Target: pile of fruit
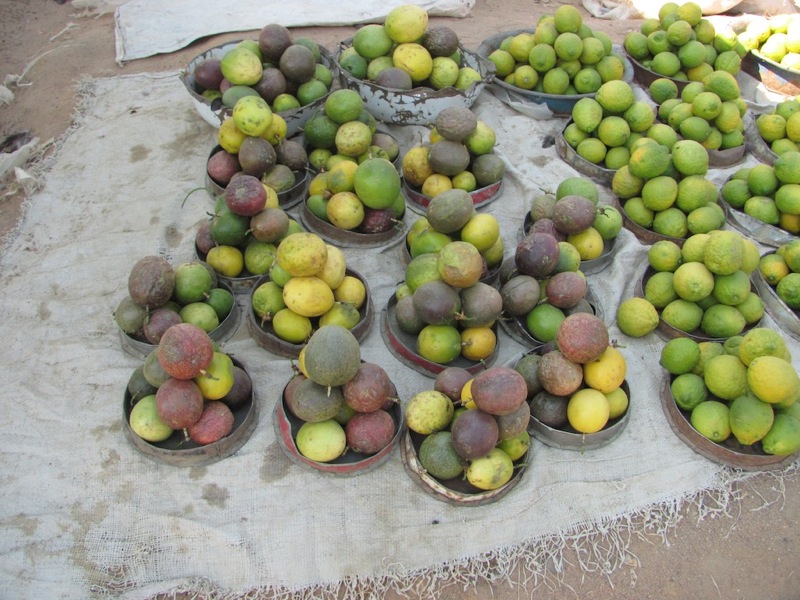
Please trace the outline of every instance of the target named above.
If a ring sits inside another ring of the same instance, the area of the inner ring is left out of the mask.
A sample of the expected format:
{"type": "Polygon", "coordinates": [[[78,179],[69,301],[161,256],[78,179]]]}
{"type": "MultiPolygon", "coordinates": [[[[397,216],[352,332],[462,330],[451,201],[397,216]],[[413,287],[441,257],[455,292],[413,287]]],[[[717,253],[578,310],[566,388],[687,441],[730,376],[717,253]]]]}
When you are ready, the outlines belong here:
{"type": "Polygon", "coordinates": [[[675,82],[666,78],[660,78],[652,82],[648,90],[651,97],[658,105],[658,118],[661,123],[666,123],[680,134],[681,139],[690,139],[698,142],[709,150],[724,150],[744,146],[744,119],[747,113],[747,105],[740,95],[740,89],[735,77],[725,71],[715,70],[705,76],[702,80],[689,82],[679,93],[675,82]]]}
{"type": "Polygon", "coordinates": [[[614,53],[610,37],[602,31],[594,31],[585,24],[579,11],[573,5],[562,5],[551,15],[544,15],[539,19],[535,30],[509,35],[487,57],[495,66],[497,77],[507,84],[520,89],[555,95],[591,94],[597,91],[604,82],[623,79],[624,65],[622,58],[614,53]]]}
{"type": "Polygon", "coordinates": [[[286,139],[286,122],[276,113],[272,113],[263,99],[250,96],[237,101],[232,114],[223,121],[218,132],[219,149],[214,151],[207,161],[206,170],[208,177],[221,188],[225,188],[235,176],[245,174],[258,178],[276,194],[290,190],[298,183],[298,177],[303,180],[309,164],[309,158],[303,145],[296,141],[286,139]]]}
{"type": "Polygon", "coordinates": [[[191,323],[206,332],[214,331],[233,309],[235,300],[230,290],[219,286],[215,272],[205,263],[198,261],[183,262],[174,267],[163,257],[152,255],[139,259],[132,268],[128,277],[128,293],[120,302],[114,312],[115,321],[123,332],[135,339],[157,345],[168,328],[179,323],[191,323]]]}
{"type": "Polygon", "coordinates": [[[773,153],[780,155],[788,151],[800,151],[800,115],[794,117],[795,113],[800,112],[800,102],[796,99],[786,99],[777,103],[772,110],[759,114],[756,118],[756,125],[759,135],[769,146],[773,153]]]}
{"type": "Polygon", "coordinates": [[[519,372],[509,367],[492,366],[474,376],[467,371],[457,367],[447,367],[435,379],[433,389],[419,392],[408,401],[405,414],[406,425],[410,431],[422,437],[417,453],[417,458],[427,474],[444,483],[452,480],[465,479],[477,491],[487,491],[499,489],[509,483],[514,475],[515,463],[527,454],[530,443],[527,427],[530,417],[530,408],[527,402],[527,383],[519,372]]]}
{"type": "Polygon", "coordinates": [[[701,435],[721,445],[732,438],[742,445],[770,455],[789,455],[800,451],[800,380],[791,362],[791,357],[783,339],[777,332],[767,328],[754,328],[742,336],[737,336],[735,343],[697,342],[688,338],[677,338],[670,341],[661,349],[660,363],[671,375],[670,392],[678,408],[686,414],[692,426],[701,435]]]}
{"type": "Polygon", "coordinates": [[[781,245],[777,250],[763,255],[759,262],[759,270],[765,281],[774,288],[777,295],[785,304],[797,314],[800,309],[800,239],[781,245]]]}
{"type": "Polygon", "coordinates": [[[348,274],[345,257],[341,250],[327,243],[316,234],[309,232],[298,232],[286,236],[278,246],[269,271],[269,280],[255,288],[251,296],[251,306],[257,322],[262,328],[269,324],[269,330],[282,340],[294,344],[305,343],[317,329],[326,325],[337,325],[349,331],[362,320],[361,308],[367,301],[367,289],[365,283],[353,274],[348,274]]]}
{"type": "Polygon", "coordinates": [[[777,158],[772,165],[761,163],[753,167],[747,167],[737,170],[721,188],[721,197],[731,207],[769,225],[775,226],[796,235],[800,232],[800,151],[786,151],[777,158]]]}
{"type": "Polygon", "coordinates": [[[401,332],[414,336],[417,354],[427,360],[444,366],[461,357],[474,362],[487,360],[494,354],[497,342],[495,324],[502,311],[502,301],[498,289],[480,280],[485,271],[485,261],[476,247],[467,241],[453,240],[434,251],[422,253],[410,260],[405,271],[405,278],[396,291],[395,321],[401,332]]]}
{"type": "Polygon", "coordinates": [[[199,226],[195,234],[195,245],[197,251],[219,276],[231,278],[262,275],[267,273],[273,264],[278,245],[288,235],[302,231],[302,226],[278,205],[277,196],[267,193],[271,189],[254,176],[242,174],[234,178],[216,202],[213,215],[199,226]]]}
{"type": "Polygon", "coordinates": [[[143,440],[153,443],[165,441],[177,431],[182,431],[185,440],[201,445],[213,443],[229,435],[234,427],[234,410],[252,398],[252,381],[243,369],[235,365],[229,355],[216,349],[208,334],[191,323],[181,323],[172,326],[164,332],[158,345],[148,356],[141,368],[135,371],[128,384],[132,405],[129,418],[130,429],[143,440]]]}
{"type": "Polygon", "coordinates": [[[406,182],[427,197],[432,198],[445,190],[458,189],[470,192],[499,182],[505,174],[505,162],[493,152],[496,141],[496,134],[492,127],[480,120],[468,107],[448,107],[438,112],[428,142],[411,147],[402,158],[402,173],[406,182]]]}
{"type": "Polygon", "coordinates": [[[607,328],[600,318],[587,313],[577,313],[567,317],[558,327],[554,345],[550,344],[524,356],[516,365],[516,370],[522,373],[529,387],[531,416],[542,424],[553,429],[582,434],[597,433],[626,412],[629,404],[628,394],[623,386],[627,370],[627,362],[621,351],[610,342],[607,328]]]}
{"type": "Polygon", "coordinates": [[[560,242],[552,233],[534,231],[526,236],[517,246],[514,256],[506,261],[507,268],[501,270],[500,291],[503,312],[506,317],[517,319],[527,332],[538,342],[545,343],[555,340],[560,325],[569,314],[581,312],[594,313],[594,308],[587,299],[588,285],[585,275],[580,271],[580,257],[576,249],[567,241],[560,242]]]}
{"type": "Polygon", "coordinates": [[[740,46],[732,46],[722,39],[717,43],[717,34],[712,21],[702,18],[702,8],[695,2],[686,2],[679,5],[673,2],[667,2],[660,6],[658,18],[644,19],[639,32],[631,31],[624,37],[624,47],[629,56],[653,72],[663,76],[685,81],[700,81],[713,70],[724,70],[734,75],[739,71],[742,57],[746,50],[740,46]]]}
{"type": "Polygon", "coordinates": [[[390,10],[382,24],[372,24],[361,26],[353,36],[351,46],[343,45],[337,59],[340,68],[356,79],[369,81],[392,90],[406,91],[419,87],[425,87],[435,90],[451,87],[464,91],[483,78],[475,68],[462,64],[459,40],[457,34],[447,26],[429,27],[427,11],[417,5],[405,4],[390,10]]]}
{"type": "Polygon", "coordinates": [[[668,238],[683,239],[691,234],[704,233],[720,228],[727,222],[725,213],[718,203],[718,190],[714,182],[706,177],[709,163],[708,151],[697,141],[678,138],[677,134],[669,125],[658,123],[652,126],[647,136],[634,142],[629,163],[615,171],[611,184],[612,191],[619,200],[624,214],[631,222],[644,229],[668,238]]]}
{"type": "Polygon", "coordinates": [[[618,307],[617,322],[621,332],[632,337],[640,337],[654,330],[659,325],[659,316],[664,323],[685,334],[721,339],[734,337],[758,323],[763,316],[764,308],[762,300],[751,288],[750,274],[758,268],[760,258],[757,245],[737,232],[728,230],[715,230],[705,234],[694,234],[686,240],[682,248],[670,240],[661,240],[652,245],[648,252],[648,262],[652,274],[643,278],[643,297],[626,300],[618,307]]]}
{"type": "Polygon", "coordinates": [[[308,150],[311,167],[320,171],[330,170],[341,161],[362,162],[368,158],[378,157],[385,158],[392,162],[399,156],[399,148],[395,139],[385,134],[377,134],[377,120],[366,108],[360,95],[352,89],[339,89],[329,94],[320,110],[314,112],[304,126],[303,137],[308,150]]]}
{"type": "Polygon", "coordinates": [[[737,34],[737,41],[744,49],[753,51],[787,69],[800,70],[800,18],[793,14],[781,14],[766,18],[757,18],[749,22],[744,30],[737,34]]]}
{"type": "Polygon", "coordinates": [[[333,82],[333,73],[325,63],[322,49],[318,43],[306,37],[294,38],[287,28],[277,24],[268,24],[261,29],[258,40],[243,40],[229,49],[219,58],[207,58],[196,65],[193,74],[199,92],[211,102],[219,98],[224,106],[232,109],[243,96],[253,96],[264,100],[273,112],[281,113],[310,104],[328,94],[333,82]]]}
{"type": "Polygon", "coordinates": [[[554,272],[567,270],[578,271],[582,261],[590,261],[601,257],[605,250],[605,242],[612,242],[620,232],[623,223],[621,214],[615,207],[608,205],[598,206],[599,194],[596,186],[591,180],[579,177],[570,177],[561,181],[557,187],[555,194],[543,193],[533,198],[526,223],[525,235],[537,232],[549,233],[558,240],[560,249],[559,262],[554,272]]]}
{"type": "Polygon", "coordinates": [[[283,401],[288,411],[302,422],[294,438],[297,449],[306,459],[322,463],[329,463],[350,452],[368,456],[378,453],[392,442],[401,424],[394,419],[392,407],[398,402],[395,388],[384,369],[375,363],[362,362],[359,343],[349,330],[337,325],[319,327],[303,348],[298,360],[299,373],[284,388],[283,401]]]}
{"type": "Polygon", "coordinates": [[[406,237],[406,247],[412,260],[429,253],[436,254],[445,246],[455,241],[464,242],[474,247],[479,254],[483,265],[480,279],[485,279],[489,273],[499,266],[503,259],[504,243],[497,218],[490,213],[479,213],[475,210],[471,196],[464,190],[454,188],[442,192],[432,199],[427,208],[425,216],[418,217],[410,227],[406,237]]]}
{"type": "Polygon", "coordinates": [[[655,108],[645,101],[637,100],[633,88],[627,82],[615,80],[602,84],[593,98],[581,98],[573,107],[571,112],[572,122],[567,125],[563,133],[565,141],[582,158],[590,163],[612,170],[617,170],[629,163],[633,145],[638,139],[647,135],[656,118],[655,108]]]}

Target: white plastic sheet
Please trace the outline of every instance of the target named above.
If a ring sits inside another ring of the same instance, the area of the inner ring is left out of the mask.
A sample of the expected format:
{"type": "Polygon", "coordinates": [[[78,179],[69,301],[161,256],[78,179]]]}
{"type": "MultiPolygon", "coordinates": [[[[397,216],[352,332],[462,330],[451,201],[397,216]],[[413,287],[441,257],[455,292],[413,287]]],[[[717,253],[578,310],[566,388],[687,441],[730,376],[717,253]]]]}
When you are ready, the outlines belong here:
{"type": "Polygon", "coordinates": [[[403,4],[415,4],[425,8],[430,16],[466,17],[476,0],[360,0],[356,2],[329,2],[322,0],[305,0],[301,2],[237,0],[219,0],[212,2],[205,0],[132,0],[119,6],[115,12],[116,44],[116,58],[119,63],[177,50],[200,38],[221,33],[259,29],[269,23],[277,23],[288,27],[349,25],[382,21],[391,9],[403,4]]]}

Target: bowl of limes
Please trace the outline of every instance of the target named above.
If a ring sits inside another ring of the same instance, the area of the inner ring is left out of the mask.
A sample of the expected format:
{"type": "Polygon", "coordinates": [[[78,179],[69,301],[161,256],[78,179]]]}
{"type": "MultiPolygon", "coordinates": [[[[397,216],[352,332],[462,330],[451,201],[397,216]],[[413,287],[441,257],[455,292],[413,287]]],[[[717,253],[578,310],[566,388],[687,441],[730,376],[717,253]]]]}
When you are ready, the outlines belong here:
{"type": "Polygon", "coordinates": [[[522,29],[500,32],[484,39],[476,52],[494,65],[496,77],[490,86],[494,94],[503,102],[521,111],[535,110],[536,104],[557,116],[569,115],[576,102],[585,97],[593,97],[603,82],[614,80],[633,80],[633,71],[629,63],[605,32],[590,29],[575,6],[561,5],[551,15],[547,15],[532,29],[522,29]]]}
{"type": "Polygon", "coordinates": [[[761,256],[758,269],[753,275],[753,281],[763,300],[766,311],[778,324],[785,331],[796,339],[800,340],[800,241],[796,240],[782,246],[778,250],[765,253],[761,256]]]}
{"type": "Polygon", "coordinates": [[[676,435],[697,453],[715,462],[746,470],[765,470],[782,468],[791,463],[800,449],[800,415],[793,399],[800,379],[791,363],[786,360],[787,352],[785,343],[780,334],[769,328],[756,328],[747,333],[736,346],[714,342],[703,344],[687,338],[677,338],[670,341],[662,348],[659,362],[666,372],[662,382],[660,397],[665,416],[676,435]]]}

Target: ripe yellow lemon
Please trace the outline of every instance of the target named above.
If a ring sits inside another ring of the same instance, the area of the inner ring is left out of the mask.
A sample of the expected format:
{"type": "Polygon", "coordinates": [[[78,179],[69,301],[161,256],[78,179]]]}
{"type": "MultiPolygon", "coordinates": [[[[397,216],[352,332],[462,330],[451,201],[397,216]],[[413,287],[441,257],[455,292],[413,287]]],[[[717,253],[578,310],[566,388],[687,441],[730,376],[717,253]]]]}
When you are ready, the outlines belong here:
{"type": "Polygon", "coordinates": [[[591,388],[583,388],[574,393],[569,399],[567,407],[567,416],[569,423],[576,431],[586,434],[596,433],[604,428],[610,417],[610,407],[608,399],[602,392],[591,388]]]}

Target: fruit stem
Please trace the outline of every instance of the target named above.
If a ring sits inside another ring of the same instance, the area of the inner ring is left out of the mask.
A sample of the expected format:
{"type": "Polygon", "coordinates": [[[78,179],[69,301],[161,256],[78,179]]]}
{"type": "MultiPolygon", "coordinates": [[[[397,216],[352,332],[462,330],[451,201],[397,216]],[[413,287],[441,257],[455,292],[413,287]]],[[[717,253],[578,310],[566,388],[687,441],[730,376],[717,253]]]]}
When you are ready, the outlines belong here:
{"type": "Polygon", "coordinates": [[[213,375],[209,372],[205,370],[201,370],[200,373],[205,377],[216,381],[220,379],[213,375]]]}
{"type": "Polygon", "coordinates": [[[202,190],[206,191],[209,193],[213,193],[208,188],[203,186],[204,187],[198,187],[193,189],[188,192],[181,203],[181,207],[183,207],[184,206],[186,201],[189,197],[191,195],[195,192],[202,190]]]}

